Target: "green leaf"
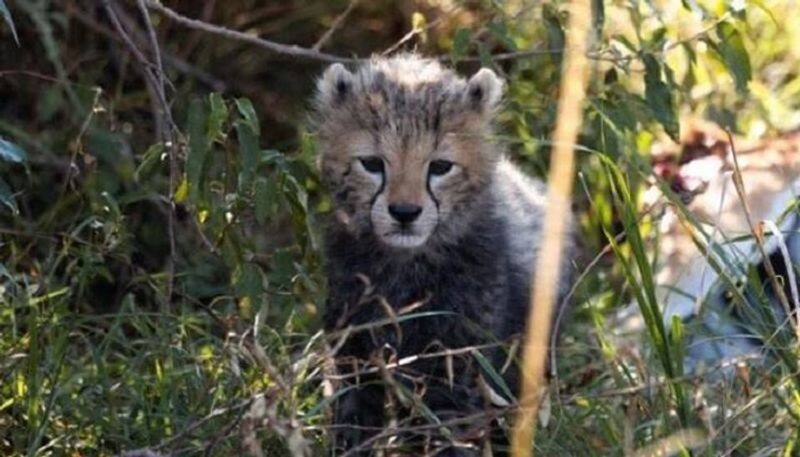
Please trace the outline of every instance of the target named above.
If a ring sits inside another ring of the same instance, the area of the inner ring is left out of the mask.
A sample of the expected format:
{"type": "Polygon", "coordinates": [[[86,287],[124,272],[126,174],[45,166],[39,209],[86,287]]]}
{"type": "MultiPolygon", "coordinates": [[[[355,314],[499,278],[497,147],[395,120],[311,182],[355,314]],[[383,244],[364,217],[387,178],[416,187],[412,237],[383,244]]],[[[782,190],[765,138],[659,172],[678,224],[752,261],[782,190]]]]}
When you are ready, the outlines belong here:
{"type": "Polygon", "coordinates": [[[189,187],[188,180],[184,178],[180,183],[174,194],[174,201],[177,203],[183,203],[187,199],[189,192],[189,187]]]}
{"type": "Polygon", "coordinates": [[[257,136],[260,135],[260,128],[258,119],[254,108],[251,101],[245,98],[236,98],[235,103],[239,112],[245,119],[245,120],[252,130],[257,136]]]}
{"type": "Polygon", "coordinates": [[[134,175],[134,179],[138,182],[148,179],[153,173],[162,159],[162,157],[165,152],[165,148],[163,143],[158,143],[149,147],[143,156],[142,161],[135,171],[134,175]]]}
{"type": "Polygon", "coordinates": [[[257,167],[259,154],[258,139],[258,135],[252,128],[251,123],[241,120],[237,120],[234,125],[237,132],[237,136],[239,144],[239,162],[240,168],[238,187],[240,192],[246,192],[251,183],[257,167]]]}
{"type": "Polygon", "coordinates": [[[19,47],[19,40],[15,26],[9,10],[6,5],[4,0],[0,0],[0,13],[9,27],[12,33],[14,39],[19,47]]]}
{"type": "Polygon", "coordinates": [[[245,263],[236,267],[233,276],[233,283],[234,289],[239,296],[245,296],[255,298],[264,291],[261,269],[257,265],[250,263],[245,263]]]}
{"type": "Polygon", "coordinates": [[[679,135],[679,125],[675,106],[670,89],[662,78],[662,64],[656,60],[654,56],[647,54],[643,56],[643,61],[645,65],[645,98],[648,106],[655,119],[663,126],[666,132],[673,140],[678,141],[679,135]]]}
{"type": "Polygon", "coordinates": [[[516,52],[517,48],[516,44],[510,35],[508,30],[505,24],[500,22],[493,22],[486,25],[491,34],[499,41],[508,49],[516,52]]]}
{"type": "Polygon", "coordinates": [[[723,22],[717,25],[717,35],[720,41],[713,48],[718,52],[721,59],[730,72],[734,79],[737,91],[741,93],[747,93],[747,85],[752,76],[752,71],[749,56],[745,47],[741,34],[733,25],[728,22],[723,22]]]}
{"type": "Polygon", "coordinates": [[[185,167],[189,190],[189,197],[194,203],[201,197],[204,186],[204,171],[206,164],[209,148],[209,143],[206,134],[206,129],[205,127],[207,118],[205,104],[201,99],[195,99],[190,104],[188,114],[187,128],[188,136],[188,150],[185,167]]]}
{"type": "Polygon", "coordinates": [[[280,151],[274,150],[261,150],[260,164],[279,166],[282,170],[286,168],[285,159],[284,155],[280,151]]]}
{"type": "Polygon", "coordinates": [[[223,141],[225,136],[223,129],[225,122],[229,115],[228,108],[220,93],[211,93],[209,97],[210,113],[208,117],[207,136],[209,142],[219,141],[223,141]]]}
{"type": "Polygon", "coordinates": [[[294,176],[285,173],[284,178],[285,185],[284,189],[287,199],[294,209],[301,214],[305,214],[308,212],[307,203],[308,198],[307,193],[304,187],[300,185],[300,184],[294,176]]]}
{"type": "Polygon", "coordinates": [[[664,45],[667,38],[667,27],[659,27],[654,30],[647,41],[648,47],[650,49],[662,49],[664,45]]]}
{"type": "Polygon", "coordinates": [[[0,203],[9,208],[13,215],[18,215],[18,210],[11,188],[0,178],[0,203]]]}
{"type": "Polygon", "coordinates": [[[698,5],[696,0],[681,0],[682,7],[686,10],[693,13],[700,15],[705,14],[704,10],[698,5]]]}
{"type": "Polygon", "coordinates": [[[610,41],[619,43],[623,46],[629,51],[633,53],[638,53],[639,51],[638,47],[629,39],[626,36],[619,34],[613,35],[610,41]]]}
{"type": "Polygon", "coordinates": [[[47,122],[53,119],[56,114],[64,108],[65,101],[62,87],[58,85],[53,85],[44,90],[38,99],[36,109],[38,115],[38,119],[43,122],[47,122]]]}
{"type": "Polygon", "coordinates": [[[122,218],[122,211],[121,211],[118,203],[110,193],[103,191],[101,194],[101,198],[107,211],[113,218],[118,220],[122,218]]]}
{"type": "Polygon", "coordinates": [[[491,52],[485,44],[478,42],[478,55],[480,63],[484,67],[491,68],[494,64],[491,52]]]}
{"type": "Polygon", "coordinates": [[[628,105],[624,103],[618,103],[602,98],[598,98],[591,102],[592,106],[609,126],[617,130],[620,135],[626,132],[634,131],[636,126],[636,120],[635,116],[630,110],[628,105]]]}
{"type": "Polygon", "coordinates": [[[671,329],[669,335],[670,343],[672,347],[673,359],[674,357],[676,368],[676,376],[683,376],[683,363],[680,362],[683,360],[683,347],[684,335],[683,324],[679,316],[673,314],[671,322],[671,329]]]}
{"type": "Polygon", "coordinates": [[[471,36],[470,30],[465,28],[460,28],[456,30],[453,38],[453,42],[451,54],[451,58],[454,65],[466,55],[470,44],[471,36]]]}
{"type": "Polygon", "coordinates": [[[27,159],[27,155],[24,150],[15,144],[0,138],[0,159],[10,162],[19,163],[25,162],[27,159]]]}
{"type": "Polygon", "coordinates": [[[279,193],[276,179],[268,179],[260,176],[255,183],[255,216],[257,221],[261,224],[265,223],[275,212],[275,208],[278,201],[279,193]]]}
{"type": "MultiPolygon", "coordinates": [[[[303,415],[303,419],[306,420],[315,416],[325,408],[346,393],[356,388],[361,388],[364,386],[372,384],[375,385],[383,385],[377,381],[373,381],[371,382],[363,382],[359,385],[350,385],[337,390],[333,395],[326,397],[303,415]]],[[[2,267],[1,263],[0,267],[2,267]]]]}
{"type": "Polygon", "coordinates": [[[484,355],[477,350],[474,350],[470,352],[478,362],[484,371],[484,372],[488,374],[494,384],[501,389],[507,400],[516,401],[516,398],[503,378],[492,365],[484,355]]]}
{"type": "Polygon", "coordinates": [[[293,254],[289,248],[279,248],[274,252],[269,271],[269,278],[271,283],[281,285],[289,285],[296,272],[293,254]]]}
{"type": "Polygon", "coordinates": [[[549,4],[545,4],[542,11],[547,37],[547,46],[549,50],[556,51],[551,54],[551,59],[555,65],[560,65],[563,56],[561,52],[565,44],[565,34],[556,8],[549,4]]]}

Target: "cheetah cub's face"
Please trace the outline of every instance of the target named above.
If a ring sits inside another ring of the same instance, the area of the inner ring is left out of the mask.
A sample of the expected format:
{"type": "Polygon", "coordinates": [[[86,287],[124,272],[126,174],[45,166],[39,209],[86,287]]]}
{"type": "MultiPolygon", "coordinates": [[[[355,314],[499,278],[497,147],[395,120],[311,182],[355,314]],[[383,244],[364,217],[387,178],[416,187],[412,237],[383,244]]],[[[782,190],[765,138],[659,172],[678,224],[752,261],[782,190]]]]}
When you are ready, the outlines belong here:
{"type": "Polygon", "coordinates": [[[456,237],[481,210],[481,202],[497,158],[497,149],[491,142],[491,120],[502,93],[502,82],[491,70],[482,69],[467,81],[434,62],[410,55],[387,59],[375,59],[351,73],[341,64],[331,64],[318,82],[316,101],[316,124],[319,137],[321,174],[331,192],[338,221],[356,236],[372,235],[388,247],[412,250],[433,241],[456,237]]]}

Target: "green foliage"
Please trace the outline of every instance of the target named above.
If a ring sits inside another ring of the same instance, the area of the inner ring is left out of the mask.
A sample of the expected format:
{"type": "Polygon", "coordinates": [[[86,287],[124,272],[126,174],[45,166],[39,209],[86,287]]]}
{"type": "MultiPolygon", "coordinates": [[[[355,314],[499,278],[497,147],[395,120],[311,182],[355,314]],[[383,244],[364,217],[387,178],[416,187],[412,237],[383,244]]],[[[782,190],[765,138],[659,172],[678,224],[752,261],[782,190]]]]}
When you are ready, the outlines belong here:
{"type": "Polygon", "coordinates": [[[636,205],[632,197],[630,186],[618,167],[604,158],[604,163],[608,169],[614,201],[618,208],[630,251],[629,256],[624,253],[614,236],[606,229],[605,234],[624,271],[625,276],[638,305],[654,349],[673,390],[681,424],[684,428],[689,425],[689,416],[687,399],[682,385],[674,380],[683,373],[683,359],[676,350],[682,343],[679,332],[669,333],[656,296],[654,275],[637,219],[636,205]]]}
{"type": "Polygon", "coordinates": [[[678,141],[679,137],[679,125],[675,105],[670,87],[663,79],[662,74],[666,71],[661,63],[660,63],[651,55],[644,55],[643,60],[645,68],[645,99],[654,117],[664,128],[667,133],[673,140],[678,141]]]}
{"type": "Polygon", "coordinates": [[[746,92],[747,88],[747,84],[751,78],[751,67],[749,57],[744,45],[743,38],[734,25],[728,22],[721,22],[717,27],[718,42],[708,41],[709,45],[717,52],[721,60],[729,70],[735,81],[736,89],[741,93],[746,92]]]}

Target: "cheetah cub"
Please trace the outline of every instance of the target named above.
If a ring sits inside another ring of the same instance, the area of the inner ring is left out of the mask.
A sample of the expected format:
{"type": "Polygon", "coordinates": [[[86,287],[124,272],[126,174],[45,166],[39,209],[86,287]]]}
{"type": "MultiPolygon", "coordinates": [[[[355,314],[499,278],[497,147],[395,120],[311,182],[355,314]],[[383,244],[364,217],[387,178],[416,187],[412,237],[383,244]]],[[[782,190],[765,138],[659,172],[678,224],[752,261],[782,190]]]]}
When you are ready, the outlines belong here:
{"type": "Polygon", "coordinates": [[[505,158],[491,127],[505,85],[491,69],[482,69],[466,80],[434,61],[407,54],[389,58],[376,58],[351,71],[340,64],[331,65],[318,81],[315,102],[315,129],[318,136],[320,173],[332,196],[333,215],[326,229],[326,251],[329,292],[324,319],[326,331],[341,336],[335,356],[339,379],[345,379],[334,408],[334,449],[369,455],[374,447],[396,446],[418,455],[474,455],[498,429],[493,404],[517,384],[513,366],[505,371],[505,385],[493,384],[480,362],[488,359],[499,373],[509,353],[501,345],[523,331],[529,297],[530,278],[538,249],[545,202],[543,184],[525,176],[505,158]],[[441,427],[412,427],[437,421],[459,423],[444,435],[441,427]]]}

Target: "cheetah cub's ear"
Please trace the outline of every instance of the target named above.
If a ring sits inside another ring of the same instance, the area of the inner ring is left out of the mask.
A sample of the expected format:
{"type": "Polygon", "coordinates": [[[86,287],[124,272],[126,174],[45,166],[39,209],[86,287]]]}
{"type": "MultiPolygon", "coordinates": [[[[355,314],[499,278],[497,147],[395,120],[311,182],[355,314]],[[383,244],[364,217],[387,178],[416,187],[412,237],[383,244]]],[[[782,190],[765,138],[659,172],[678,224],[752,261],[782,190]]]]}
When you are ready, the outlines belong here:
{"type": "Polygon", "coordinates": [[[504,89],[504,82],[497,76],[495,72],[487,68],[482,68],[470,78],[467,85],[466,100],[470,107],[483,114],[491,113],[498,105],[502,97],[504,89]]]}
{"type": "Polygon", "coordinates": [[[351,94],[353,89],[354,75],[347,70],[341,63],[334,63],[327,68],[321,77],[317,82],[317,92],[316,97],[319,108],[324,110],[342,102],[351,94]]]}

